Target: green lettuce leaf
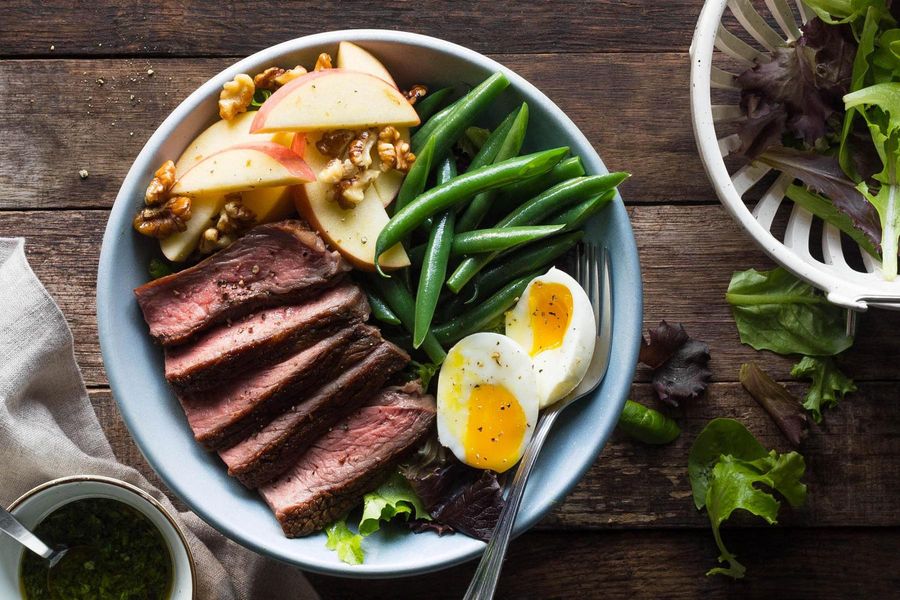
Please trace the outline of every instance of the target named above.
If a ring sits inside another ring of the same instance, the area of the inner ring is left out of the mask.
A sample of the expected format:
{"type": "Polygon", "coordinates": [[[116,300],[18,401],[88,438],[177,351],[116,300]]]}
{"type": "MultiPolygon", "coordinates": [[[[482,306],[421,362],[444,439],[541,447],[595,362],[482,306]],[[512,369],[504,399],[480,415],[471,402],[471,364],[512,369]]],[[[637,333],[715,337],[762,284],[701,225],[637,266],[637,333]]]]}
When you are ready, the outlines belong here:
{"type": "Polygon", "coordinates": [[[793,184],[786,189],[785,196],[824,221],[833,225],[846,234],[866,252],[880,260],[881,231],[878,216],[873,206],[861,197],[862,202],[853,204],[851,210],[839,210],[836,202],[808,190],[804,187],[793,184]]]}
{"type": "Polygon", "coordinates": [[[806,356],[790,370],[793,377],[811,379],[812,382],[803,400],[803,406],[811,412],[814,420],[818,423],[822,421],[822,409],[836,405],[846,394],[857,390],[853,380],[840,371],[832,358],[819,358],[806,356]]]}
{"type": "Polygon", "coordinates": [[[708,488],[715,462],[723,455],[730,455],[747,460],[753,460],[766,456],[767,451],[749,431],[738,421],[725,418],[718,418],[710,421],[694,442],[689,455],[688,469],[695,505],[699,511],[706,505],[708,488]]]}
{"type": "Polygon", "coordinates": [[[346,519],[342,518],[326,527],[325,532],[327,537],[326,548],[335,551],[341,561],[351,565],[355,565],[362,564],[364,559],[364,552],[361,545],[363,536],[352,532],[348,527],[346,523],[346,519]]]}
{"type": "Polygon", "coordinates": [[[882,272],[886,280],[895,280],[898,271],[897,254],[900,235],[900,82],[878,83],[846,95],[844,99],[846,110],[854,108],[861,113],[867,123],[872,140],[883,166],[882,171],[874,176],[878,184],[872,185],[865,181],[858,183],[858,189],[875,208],[880,217],[882,229],[882,272]]]}
{"type": "Polygon", "coordinates": [[[776,523],[780,502],[771,494],[756,485],[760,484],[778,492],[793,506],[800,506],[805,502],[806,486],[799,481],[805,471],[803,456],[795,452],[780,454],[773,450],[767,451],[739,421],[721,418],[711,421],[696,439],[690,452],[688,469],[695,503],[698,509],[707,509],[715,540],[720,551],[719,562],[728,562],[727,567],[715,567],[706,574],[722,574],[737,578],[743,577],[745,569],[723,543],[720,528],[735,510],[743,510],[763,518],[770,524],[776,523]]]}
{"type": "Polygon", "coordinates": [[[823,295],[810,285],[801,281],[782,268],[769,271],[757,271],[753,269],[734,273],[726,294],[726,300],[731,306],[742,343],[749,345],[758,350],[767,349],[780,354],[799,354],[811,356],[831,356],[839,353],[852,346],[853,338],[846,335],[843,309],[829,303],[823,295]]]}
{"type": "Polygon", "coordinates": [[[414,519],[430,519],[429,515],[421,501],[412,489],[406,479],[398,473],[394,473],[391,477],[376,490],[365,495],[363,501],[363,513],[358,528],[361,536],[368,536],[380,529],[381,521],[387,522],[399,515],[403,515],[407,521],[412,514],[414,519]]]}
{"type": "Polygon", "coordinates": [[[779,492],[794,507],[802,505],[806,497],[806,486],[799,481],[805,471],[804,458],[796,452],[781,454],[772,449],[767,456],[751,461],[744,460],[728,455],[722,455],[712,468],[712,475],[706,497],[706,505],[715,540],[720,551],[719,562],[728,562],[727,567],[716,567],[709,570],[706,575],[720,574],[740,578],[744,576],[745,568],[725,546],[720,533],[721,524],[728,519],[735,510],[743,510],[765,519],[770,524],[776,524],[780,502],[771,494],[759,488],[755,484],[761,484],[779,492]]]}

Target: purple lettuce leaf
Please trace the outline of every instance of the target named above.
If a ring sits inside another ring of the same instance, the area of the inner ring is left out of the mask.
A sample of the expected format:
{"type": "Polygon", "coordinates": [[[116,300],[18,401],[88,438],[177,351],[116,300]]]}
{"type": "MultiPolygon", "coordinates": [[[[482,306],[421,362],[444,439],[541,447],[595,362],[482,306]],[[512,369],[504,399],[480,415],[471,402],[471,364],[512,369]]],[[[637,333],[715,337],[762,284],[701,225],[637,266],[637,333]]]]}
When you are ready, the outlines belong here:
{"type": "Polygon", "coordinates": [[[710,357],[708,344],[689,338],[684,345],[662,366],[654,371],[652,381],[653,386],[660,400],[676,407],[681,402],[698,397],[705,391],[712,374],[707,367],[710,357]]]}
{"type": "Polygon", "coordinates": [[[669,324],[663,319],[655,330],[648,330],[649,341],[642,336],[639,357],[639,361],[653,369],[658,368],[664,364],[688,341],[689,337],[681,323],[676,327],[669,324]]]}
{"type": "Polygon", "coordinates": [[[767,148],[779,144],[785,134],[790,134],[811,148],[822,145],[824,138],[834,133],[837,119],[831,119],[843,110],[842,97],[849,89],[856,50],[856,44],[848,27],[826,25],[818,19],[813,19],[805,25],[802,37],[792,45],[778,48],[736,78],[742,90],[741,106],[748,118],[738,133],[742,142],[740,152],[753,159],[767,148]]]}
{"type": "Polygon", "coordinates": [[[745,390],[764,408],[788,440],[794,447],[798,447],[808,432],[808,418],[800,401],[781,385],[776,382],[755,363],[751,362],[742,365],[739,374],[740,381],[745,390]]]}
{"type": "Polygon", "coordinates": [[[842,170],[837,157],[782,147],[771,147],[757,159],[801,181],[809,188],[828,197],[836,208],[848,216],[856,227],[880,250],[881,238],[881,226],[877,210],[866,199],[842,170]]]}

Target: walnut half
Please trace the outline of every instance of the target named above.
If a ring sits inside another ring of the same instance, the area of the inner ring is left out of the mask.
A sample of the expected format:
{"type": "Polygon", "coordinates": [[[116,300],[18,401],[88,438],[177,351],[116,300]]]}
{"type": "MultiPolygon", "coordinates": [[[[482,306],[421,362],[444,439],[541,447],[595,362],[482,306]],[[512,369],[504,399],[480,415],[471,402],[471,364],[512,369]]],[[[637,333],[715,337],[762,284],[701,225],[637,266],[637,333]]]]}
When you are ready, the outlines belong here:
{"type": "Polygon", "coordinates": [[[411,152],[409,143],[402,139],[398,130],[392,126],[386,126],[379,132],[377,149],[379,157],[381,161],[381,168],[384,172],[393,168],[403,172],[407,172],[416,159],[415,154],[411,152]]]}
{"type": "Polygon", "coordinates": [[[151,206],[143,209],[134,217],[133,224],[134,228],[140,233],[147,236],[162,239],[166,238],[175,233],[186,230],[186,223],[191,217],[191,198],[184,196],[177,196],[169,199],[161,206],[151,206]]]}
{"type": "Polygon", "coordinates": [[[167,197],[168,192],[174,183],[176,174],[175,165],[171,159],[163,163],[155,173],[154,177],[145,192],[145,204],[148,206],[156,206],[162,203],[167,197]]]}
{"type": "Polygon", "coordinates": [[[252,101],[255,90],[255,85],[253,80],[248,74],[237,74],[233,80],[225,83],[221,92],[218,104],[220,117],[225,120],[230,120],[239,114],[245,112],[252,101]]]}

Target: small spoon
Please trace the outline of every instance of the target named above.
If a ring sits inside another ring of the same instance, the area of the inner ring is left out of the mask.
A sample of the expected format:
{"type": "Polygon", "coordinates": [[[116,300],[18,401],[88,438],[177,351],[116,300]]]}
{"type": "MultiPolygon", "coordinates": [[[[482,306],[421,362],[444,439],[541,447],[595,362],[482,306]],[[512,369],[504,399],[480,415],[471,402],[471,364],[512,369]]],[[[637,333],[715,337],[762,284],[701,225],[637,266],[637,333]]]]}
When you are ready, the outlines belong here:
{"type": "Polygon", "coordinates": [[[45,559],[49,562],[49,570],[58,564],[61,559],[65,556],[69,549],[65,547],[53,549],[48,546],[25,527],[11,514],[0,506],[0,531],[2,531],[27,548],[45,559]]]}

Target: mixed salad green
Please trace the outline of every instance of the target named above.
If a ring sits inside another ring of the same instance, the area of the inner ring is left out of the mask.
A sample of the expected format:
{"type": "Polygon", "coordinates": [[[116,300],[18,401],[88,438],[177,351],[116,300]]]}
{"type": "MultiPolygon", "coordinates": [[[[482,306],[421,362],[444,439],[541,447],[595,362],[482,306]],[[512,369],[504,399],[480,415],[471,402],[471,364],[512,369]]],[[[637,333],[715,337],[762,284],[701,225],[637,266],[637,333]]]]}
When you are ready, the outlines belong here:
{"type": "Polygon", "coordinates": [[[747,118],[740,131],[742,154],[770,165],[800,180],[806,189],[791,188],[787,196],[858,241],[862,249],[881,259],[884,278],[891,280],[897,276],[898,239],[900,235],[900,27],[886,0],[803,0],[816,16],[803,26],[803,35],[794,43],[775,49],[768,57],[736,78],[742,90],[741,106],[747,118]]]}

